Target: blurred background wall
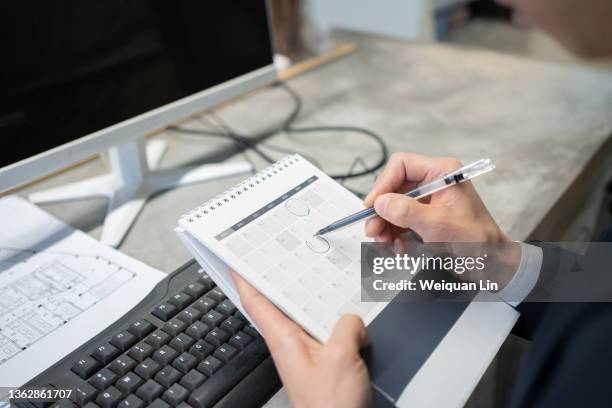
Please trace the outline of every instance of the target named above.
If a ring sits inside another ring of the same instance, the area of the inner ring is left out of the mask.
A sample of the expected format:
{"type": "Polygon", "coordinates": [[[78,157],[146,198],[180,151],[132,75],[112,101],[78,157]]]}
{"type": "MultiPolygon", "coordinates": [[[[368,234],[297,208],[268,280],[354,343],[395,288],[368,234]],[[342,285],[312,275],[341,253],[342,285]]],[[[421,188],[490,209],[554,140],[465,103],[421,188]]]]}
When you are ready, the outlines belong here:
{"type": "Polygon", "coordinates": [[[543,60],[583,64],[603,68],[612,68],[612,61],[583,61],[570,54],[547,35],[537,30],[519,28],[512,24],[510,10],[500,6],[493,0],[293,0],[270,0],[275,49],[277,53],[287,56],[294,62],[328,51],[335,46],[333,30],[345,30],[411,41],[440,41],[452,44],[484,48],[543,60]]]}

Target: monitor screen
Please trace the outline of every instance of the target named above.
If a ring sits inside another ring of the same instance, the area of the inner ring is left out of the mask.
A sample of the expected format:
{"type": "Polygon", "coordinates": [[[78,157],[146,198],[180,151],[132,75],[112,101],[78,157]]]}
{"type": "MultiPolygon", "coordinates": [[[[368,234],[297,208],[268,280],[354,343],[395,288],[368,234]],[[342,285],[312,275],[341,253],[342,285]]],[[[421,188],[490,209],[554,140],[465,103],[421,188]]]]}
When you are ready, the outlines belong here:
{"type": "Polygon", "coordinates": [[[57,1],[19,0],[0,4],[0,56],[0,135],[5,143],[0,152],[0,168],[242,75],[273,63],[266,12],[265,0],[242,0],[220,1],[198,0],[67,0],[57,1]]]}

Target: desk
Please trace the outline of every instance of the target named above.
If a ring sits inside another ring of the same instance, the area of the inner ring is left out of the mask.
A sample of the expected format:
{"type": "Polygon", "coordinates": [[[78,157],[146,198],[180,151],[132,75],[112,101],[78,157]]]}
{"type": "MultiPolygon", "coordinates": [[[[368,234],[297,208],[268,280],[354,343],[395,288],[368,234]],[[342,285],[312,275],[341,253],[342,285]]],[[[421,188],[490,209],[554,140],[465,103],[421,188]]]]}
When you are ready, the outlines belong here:
{"type": "MultiPolygon", "coordinates": [[[[612,132],[612,77],[610,73],[538,62],[476,50],[426,44],[415,44],[351,35],[347,39],[358,43],[358,50],[351,55],[293,79],[289,82],[304,99],[304,110],[296,125],[341,124],[368,127],[382,135],[392,151],[411,151],[424,154],[455,156],[466,162],[483,157],[493,158],[499,168],[490,176],[479,178],[475,183],[485,202],[500,225],[515,240],[531,238],[554,239],[562,232],[560,220],[572,219],[587,191],[583,187],[609,146],[609,136],[612,132]]],[[[191,258],[172,231],[179,216],[240,180],[232,178],[170,191],[152,199],[145,208],[120,249],[126,253],[168,273],[191,258]]],[[[328,172],[345,172],[357,154],[371,163],[376,160],[377,148],[357,135],[339,134],[278,136],[270,141],[316,157],[328,172]]],[[[280,88],[255,93],[220,109],[219,114],[236,129],[251,133],[279,124],[291,109],[290,99],[280,88]]],[[[165,131],[161,136],[171,144],[162,166],[202,162],[227,155],[229,143],[222,140],[183,136],[165,131]]],[[[98,237],[106,203],[102,199],[84,202],[44,206],[48,211],[74,226],[98,237]]],[[[20,192],[22,194],[105,172],[104,161],[96,160],[20,192]]],[[[348,184],[351,188],[366,191],[373,181],[373,177],[363,177],[348,184]]],[[[206,126],[195,120],[183,124],[191,127],[206,126]]],[[[264,162],[247,153],[261,169],[264,162]]],[[[283,406],[280,396],[273,406],[283,406]]]]}

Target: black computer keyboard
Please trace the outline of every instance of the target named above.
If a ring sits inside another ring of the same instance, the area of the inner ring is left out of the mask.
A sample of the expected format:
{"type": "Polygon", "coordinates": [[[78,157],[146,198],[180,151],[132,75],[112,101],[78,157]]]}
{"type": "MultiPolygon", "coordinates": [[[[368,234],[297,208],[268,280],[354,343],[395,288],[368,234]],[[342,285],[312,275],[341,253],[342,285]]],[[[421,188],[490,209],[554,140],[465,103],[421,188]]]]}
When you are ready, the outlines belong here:
{"type": "Polygon", "coordinates": [[[261,405],[280,388],[280,382],[262,337],[200,267],[192,261],[164,279],[139,305],[91,340],[25,385],[21,389],[71,390],[69,398],[58,400],[47,399],[11,400],[14,405],[28,407],[70,407],[74,406],[135,408],[142,407],[255,407],[261,405]]]}

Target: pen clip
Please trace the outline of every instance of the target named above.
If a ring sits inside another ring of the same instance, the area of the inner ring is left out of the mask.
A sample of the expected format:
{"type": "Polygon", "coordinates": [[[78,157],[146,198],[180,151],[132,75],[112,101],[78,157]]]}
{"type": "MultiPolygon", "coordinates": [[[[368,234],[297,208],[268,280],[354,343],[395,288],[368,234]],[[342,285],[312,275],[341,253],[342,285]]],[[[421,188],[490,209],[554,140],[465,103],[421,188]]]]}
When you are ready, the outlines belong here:
{"type": "Polygon", "coordinates": [[[490,159],[483,159],[485,158],[479,160],[447,174],[444,178],[447,179],[454,179],[459,182],[471,179],[478,176],[493,170],[495,166],[494,162],[490,159]]]}

